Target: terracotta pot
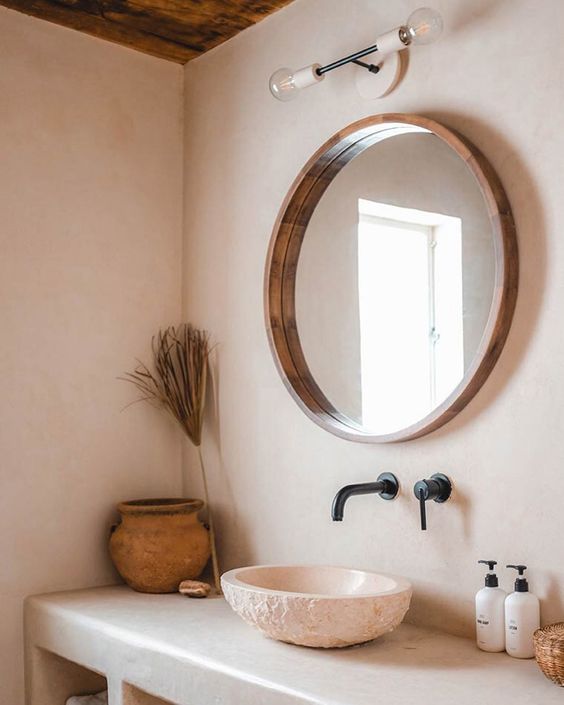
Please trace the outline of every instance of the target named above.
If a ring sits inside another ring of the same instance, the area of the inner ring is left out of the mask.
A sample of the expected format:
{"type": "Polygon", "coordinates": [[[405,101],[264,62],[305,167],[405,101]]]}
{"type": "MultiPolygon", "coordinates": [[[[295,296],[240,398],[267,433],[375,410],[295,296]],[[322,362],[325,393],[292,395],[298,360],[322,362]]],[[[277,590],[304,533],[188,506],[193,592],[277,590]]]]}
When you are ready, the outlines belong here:
{"type": "Polygon", "coordinates": [[[147,593],[167,593],[176,592],[181,581],[198,578],[210,557],[210,544],[208,532],[198,519],[198,513],[205,504],[200,499],[157,499],[137,500],[120,503],[117,507],[123,521],[113,530],[110,539],[110,554],[118,571],[127,584],[135,590],[147,593]]]}

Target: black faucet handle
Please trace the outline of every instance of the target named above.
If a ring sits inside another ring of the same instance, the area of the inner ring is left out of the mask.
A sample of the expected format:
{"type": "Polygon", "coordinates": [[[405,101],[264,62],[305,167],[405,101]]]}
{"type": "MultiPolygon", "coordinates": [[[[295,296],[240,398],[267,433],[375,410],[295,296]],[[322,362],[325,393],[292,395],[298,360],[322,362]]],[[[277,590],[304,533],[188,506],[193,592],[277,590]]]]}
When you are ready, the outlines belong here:
{"type": "Polygon", "coordinates": [[[429,478],[416,482],[414,486],[414,493],[419,501],[421,526],[421,530],[425,531],[427,529],[426,512],[426,502],[432,500],[438,503],[442,503],[448,500],[452,491],[452,485],[448,477],[441,473],[436,473],[429,478]]]}
{"type": "Polygon", "coordinates": [[[425,489],[423,486],[423,482],[418,482],[416,486],[419,485],[417,492],[419,500],[420,514],[421,526],[421,530],[425,531],[427,529],[426,514],[426,506],[425,489]]]}

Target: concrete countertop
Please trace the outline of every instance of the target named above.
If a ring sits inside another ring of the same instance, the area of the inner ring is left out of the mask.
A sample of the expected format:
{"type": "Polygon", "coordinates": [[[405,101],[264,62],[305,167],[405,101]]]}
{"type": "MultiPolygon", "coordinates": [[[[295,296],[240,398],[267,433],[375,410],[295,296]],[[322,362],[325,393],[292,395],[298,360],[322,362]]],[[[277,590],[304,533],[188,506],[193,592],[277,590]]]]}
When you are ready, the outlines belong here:
{"type": "Polygon", "coordinates": [[[143,701],[126,695],[121,683],[127,683],[155,696],[182,705],[287,705],[301,703],[332,705],[478,705],[550,705],[562,702],[563,692],[544,677],[533,660],[521,661],[503,654],[487,654],[478,650],[472,641],[404,624],[392,633],[364,646],[338,650],[316,650],[270,641],[239,619],[222,598],[191,599],[178,595],[146,595],[118,586],[31,597],[26,603],[26,633],[29,686],[33,696],[29,702],[52,705],[36,693],[40,677],[49,679],[48,674],[40,674],[43,649],[108,677],[111,705],[143,701]]]}

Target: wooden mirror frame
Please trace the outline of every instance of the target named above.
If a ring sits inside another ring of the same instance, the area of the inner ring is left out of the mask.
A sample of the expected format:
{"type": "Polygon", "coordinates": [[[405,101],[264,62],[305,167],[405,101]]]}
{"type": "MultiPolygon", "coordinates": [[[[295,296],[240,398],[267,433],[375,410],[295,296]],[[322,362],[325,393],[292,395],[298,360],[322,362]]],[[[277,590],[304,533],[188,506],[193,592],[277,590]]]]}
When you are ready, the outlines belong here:
{"type": "Polygon", "coordinates": [[[296,178],[283,203],[276,221],[270,243],[265,271],[265,310],[267,334],[277,368],[289,392],[305,413],[321,427],[342,438],[368,443],[397,442],[417,438],[438,429],[459,413],[479,391],[496,363],[508,335],[516,303],[518,284],[518,252],[514,221],[506,194],[494,170],[480,151],[460,135],[429,118],[407,114],[381,114],[358,121],[335,134],[312,156],[296,178]],[[480,344],[461,382],[441,404],[417,423],[393,433],[382,435],[373,435],[334,408],[316,382],[307,364],[300,341],[296,320],[295,297],[297,267],[302,243],[310,219],[323,194],[336,175],[355,157],[379,141],[399,134],[423,131],[432,132],[459,155],[477,182],[488,210],[491,227],[495,261],[495,281],[490,312],[480,344]]]}

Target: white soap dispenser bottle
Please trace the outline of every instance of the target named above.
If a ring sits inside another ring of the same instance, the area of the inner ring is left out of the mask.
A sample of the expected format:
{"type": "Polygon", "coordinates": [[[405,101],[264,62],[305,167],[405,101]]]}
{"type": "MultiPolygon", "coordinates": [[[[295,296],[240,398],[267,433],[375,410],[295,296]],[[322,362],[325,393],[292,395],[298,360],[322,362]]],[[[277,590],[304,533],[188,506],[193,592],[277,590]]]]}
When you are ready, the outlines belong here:
{"type": "Polygon", "coordinates": [[[505,606],[506,651],[511,656],[524,659],[534,657],[535,653],[534,649],[533,634],[540,625],[540,608],[539,599],[534,595],[530,593],[527,579],[522,576],[527,567],[523,565],[508,565],[505,567],[517,569],[519,575],[515,582],[515,591],[506,597],[505,606]]]}
{"type": "Polygon", "coordinates": [[[476,610],[476,634],[477,646],[484,651],[491,652],[500,652],[505,650],[505,638],[504,605],[507,593],[499,587],[498,578],[494,571],[497,562],[492,560],[481,560],[477,562],[488,565],[489,570],[485,578],[485,587],[478,591],[475,598],[476,610]]]}

